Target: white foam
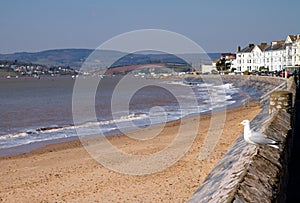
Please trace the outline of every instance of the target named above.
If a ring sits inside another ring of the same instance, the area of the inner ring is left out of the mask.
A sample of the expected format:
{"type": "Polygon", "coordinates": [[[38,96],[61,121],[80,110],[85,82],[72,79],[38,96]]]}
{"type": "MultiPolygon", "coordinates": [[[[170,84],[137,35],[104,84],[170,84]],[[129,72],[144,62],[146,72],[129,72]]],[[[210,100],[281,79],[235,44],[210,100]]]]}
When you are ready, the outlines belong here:
{"type": "MultiPolygon", "coordinates": [[[[127,111],[115,113],[115,119],[91,122],[89,121],[75,126],[71,125],[67,126],[57,126],[34,129],[28,129],[23,132],[12,133],[4,135],[0,135],[1,145],[0,143],[0,148],[4,148],[16,146],[30,143],[74,136],[76,135],[75,130],[79,128],[83,129],[87,135],[99,134],[99,127],[104,132],[109,132],[113,130],[118,130],[114,124],[121,123],[125,128],[133,125],[126,125],[133,121],[137,121],[134,123],[141,126],[148,125],[149,119],[151,120],[149,112],[138,113],[134,113],[127,115],[127,111]]],[[[223,107],[235,103],[232,99],[232,95],[239,91],[231,84],[227,84],[216,86],[204,83],[192,86],[194,87],[195,95],[190,94],[188,95],[178,95],[185,98],[186,103],[180,107],[183,109],[174,108],[173,106],[166,106],[165,109],[168,121],[175,120],[193,114],[206,112],[213,109],[223,107]],[[200,106],[190,106],[189,101],[195,97],[202,103],[200,106]]],[[[161,122],[165,122],[166,120],[161,117],[161,112],[152,112],[152,122],[158,123],[161,122]]],[[[169,84],[191,86],[181,81],[171,81],[173,82],[168,82],[169,84]]]]}
{"type": "MultiPolygon", "coordinates": [[[[118,119],[95,122],[88,122],[78,125],[74,126],[54,127],[53,128],[49,127],[49,129],[44,128],[40,128],[36,130],[31,129],[24,132],[19,132],[10,134],[2,135],[0,136],[0,140],[15,139],[25,138],[27,137],[31,139],[33,139],[39,135],[43,134],[47,134],[57,132],[62,132],[66,130],[74,130],[77,128],[89,128],[95,126],[100,126],[107,125],[119,122],[121,122],[145,118],[148,116],[145,114],[131,114],[127,116],[123,116],[118,119]],[[46,130],[41,130],[44,129],[46,130]]],[[[115,128],[108,128],[109,130],[113,130],[115,128]]],[[[65,137],[67,136],[62,136],[65,137]]]]}
{"type": "Polygon", "coordinates": [[[28,136],[29,135],[25,132],[18,132],[20,133],[16,133],[3,135],[0,136],[0,140],[2,140],[11,138],[15,138],[28,136]]]}

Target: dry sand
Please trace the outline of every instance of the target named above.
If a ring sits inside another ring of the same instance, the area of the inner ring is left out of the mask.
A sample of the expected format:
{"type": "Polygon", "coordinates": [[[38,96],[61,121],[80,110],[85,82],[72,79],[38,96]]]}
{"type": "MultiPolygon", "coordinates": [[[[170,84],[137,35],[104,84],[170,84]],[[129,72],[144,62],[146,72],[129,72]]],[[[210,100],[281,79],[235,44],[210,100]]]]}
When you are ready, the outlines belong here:
{"type": "MultiPolygon", "coordinates": [[[[250,105],[227,110],[225,127],[217,145],[208,158],[202,161],[198,159],[199,152],[210,124],[210,115],[200,115],[199,130],[197,136],[188,152],[177,162],[163,171],[148,175],[136,176],[123,174],[115,172],[104,167],[91,158],[78,140],[69,142],[50,145],[26,154],[9,157],[0,158],[0,201],[7,202],[186,202],[196,190],[220,158],[222,158],[228,149],[242,132],[242,127],[238,127],[238,123],[245,119],[252,119],[259,113],[260,109],[257,103],[248,104],[250,105]]],[[[179,125],[191,125],[198,120],[193,117],[168,123],[159,136],[148,141],[138,142],[131,139],[125,136],[116,136],[110,137],[111,143],[123,150],[135,154],[150,154],[158,151],[162,149],[172,141],[179,125]]],[[[133,132],[136,134],[145,132],[145,130],[133,132]]]]}

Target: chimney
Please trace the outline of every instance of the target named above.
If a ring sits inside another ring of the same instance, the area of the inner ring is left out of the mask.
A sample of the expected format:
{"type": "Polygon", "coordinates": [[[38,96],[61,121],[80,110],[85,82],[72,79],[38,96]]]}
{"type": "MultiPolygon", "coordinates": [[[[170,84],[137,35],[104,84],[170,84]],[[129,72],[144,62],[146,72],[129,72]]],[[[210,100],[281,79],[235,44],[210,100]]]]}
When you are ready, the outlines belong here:
{"type": "Polygon", "coordinates": [[[254,44],[249,44],[249,48],[255,47],[254,46],[254,44]]]}
{"type": "Polygon", "coordinates": [[[241,47],[239,45],[237,48],[237,52],[240,52],[241,51],[241,47]]]}
{"type": "Polygon", "coordinates": [[[268,44],[264,42],[263,43],[262,41],[261,46],[266,46],[268,44]]]}

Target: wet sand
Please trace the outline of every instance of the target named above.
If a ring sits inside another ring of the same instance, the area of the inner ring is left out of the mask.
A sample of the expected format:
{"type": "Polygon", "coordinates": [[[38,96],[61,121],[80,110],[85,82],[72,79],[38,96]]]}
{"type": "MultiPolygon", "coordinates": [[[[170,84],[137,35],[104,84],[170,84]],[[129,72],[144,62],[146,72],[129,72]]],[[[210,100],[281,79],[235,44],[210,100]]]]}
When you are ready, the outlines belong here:
{"type": "MultiPolygon", "coordinates": [[[[242,128],[237,125],[244,119],[252,119],[259,113],[260,109],[258,103],[254,102],[248,105],[227,110],[225,127],[217,145],[209,156],[203,160],[199,160],[198,156],[206,134],[209,128],[211,117],[209,114],[200,116],[200,122],[194,117],[185,118],[181,121],[175,121],[167,123],[164,129],[159,136],[149,140],[141,142],[135,141],[125,136],[111,136],[109,139],[112,144],[125,152],[135,154],[151,154],[160,151],[172,141],[178,129],[179,125],[193,126],[197,121],[199,125],[199,129],[197,136],[188,152],[176,163],[162,171],[147,175],[136,176],[123,174],[107,169],[92,158],[78,140],[50,145],[25,154],[0,158],[0,202],[120,202],[186,202],[199,186],[220,158],[222,158],[228,149],[242,132],[242,128]]],[[[133,132],[135,135],[144,133],[153,130],[152,128],[133,132]]]]}

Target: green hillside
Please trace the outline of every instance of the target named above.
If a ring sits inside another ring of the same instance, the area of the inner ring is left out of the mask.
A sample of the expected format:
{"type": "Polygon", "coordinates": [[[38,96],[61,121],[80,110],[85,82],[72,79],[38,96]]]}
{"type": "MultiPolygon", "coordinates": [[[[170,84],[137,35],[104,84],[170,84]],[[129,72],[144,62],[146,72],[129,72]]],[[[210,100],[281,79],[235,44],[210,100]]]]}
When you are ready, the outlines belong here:
{"type": "MultiPolygon", "coordinates": [[[[69,66],[73,68],[80,68],[82,64],[89,56],[94,50],[90,49],[59,49],[55,50],[49,50],[38,52],[31,53],[29,52],[21,52],[10,54],[0,54],[0,60],[15,60],[29,63],[45,65],[50,66],[69,66]]],[[[94,60],[93,63],[98,64],[100,60],[102,66],[108,66],[115,62],[114,60],[119,57],[126,55],[125,53],[114,51],[102,50],[98,50],[96,55],[94,51],[94,60]]],[[[161,54],[154,57],[149,55],[144,55],[144,57],[139,57],[137,61],[133,60],[130,64],[125,65],[131,65],[140,64],[149,61],[149,56],[153,61],[157,57],[160,61],[167,62],[173,62],[174,57],[169,58],[169,55],[161,54]]],[[[212,53],[207,55],[213,60],[220,57],[220,53],[212,53]]],[[[195,58],[191,53],[192,58],[195,58]]]]}

